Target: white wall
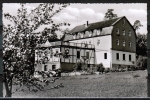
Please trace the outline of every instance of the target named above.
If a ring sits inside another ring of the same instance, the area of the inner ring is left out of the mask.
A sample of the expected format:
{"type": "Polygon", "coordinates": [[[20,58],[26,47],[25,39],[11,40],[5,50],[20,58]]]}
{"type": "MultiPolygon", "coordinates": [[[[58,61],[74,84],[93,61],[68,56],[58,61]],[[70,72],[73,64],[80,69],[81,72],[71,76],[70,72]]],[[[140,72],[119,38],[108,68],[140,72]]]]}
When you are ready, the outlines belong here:
{"type": "Polygon", "coordinates": [[[104,66],[104,67],[108,68],[106,67],[111,67],[110,60],[111,62],[111,53],[110,55],[111,51],[111,46],[112,48],[111,41],[112,43],[111,39],[111,35],[105,35],[107,36],[102,36],[90,38],[83,39],[70,41],[70,42],[83,43],[83,42],[86,43],[87,42],[88,44],[90,40],[91,44],[94,44],[95,46],[95,56],[96,56],[95,60],[95,64],[98,64],[102,62],[104,66]],[[107,53],[107,59],[104,59],[104,53],[107,53]],[[100,40],[100,44],[98,46],[97,44],[98,40],[100,40]]]}
{"type": "Polygon", "coordinates": [[[135,65],[136,63],[136,53],[126,52],[120,51],[112,50],[112,62],[113,64],[117,64],[130,65],[135,65]],[[119,53],[119,60],[116,59],[116,53],[119,53]],[[129,53],[131,56],[131,61],[129,61],[129,53]],[[125,54],[125,60],[123,60],[123,54],[125,54]],[[131,62],[134,61],[134,64],[131,62]]]}

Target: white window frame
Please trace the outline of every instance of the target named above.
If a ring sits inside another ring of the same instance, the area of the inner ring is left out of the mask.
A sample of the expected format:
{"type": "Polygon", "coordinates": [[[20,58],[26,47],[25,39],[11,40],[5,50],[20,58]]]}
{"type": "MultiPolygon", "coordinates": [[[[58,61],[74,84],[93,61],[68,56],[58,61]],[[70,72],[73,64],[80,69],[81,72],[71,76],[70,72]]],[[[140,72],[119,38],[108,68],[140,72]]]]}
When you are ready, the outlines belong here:
{"type": "Polygon", "coordinates": [[[123,39],[123,45],[125,48],[125,41],[123,39]]]}
{"type": "Polygon", "coordinates": [[[129,37],[131,37],[131,33],[132,33],[130,29],[129,31],[129,37]]]}
{"type": "Polygon", "coordinates": [[[125,35],[125,29],[123,29],[122,32],[123,35],[125,35]]]}
{"type": "Polygon", "coordinates": [[[118,43],[116,43],[119,47],[119,40],[117,38],[116,42],[118,43]]]}
{"type": "Polygon", "coordinates": [[[100,29],[97,30],[97,35],[100,35],[100,29]]]}
{"type": "Polygon", "coordinates": [[[116,34],[119,35],[119,28],[116,28],[116,34]]]}
{"type": "Polygon", "coordinates": [[[129,47],[131,47],[131,42],[129,40],[129,47]]]}

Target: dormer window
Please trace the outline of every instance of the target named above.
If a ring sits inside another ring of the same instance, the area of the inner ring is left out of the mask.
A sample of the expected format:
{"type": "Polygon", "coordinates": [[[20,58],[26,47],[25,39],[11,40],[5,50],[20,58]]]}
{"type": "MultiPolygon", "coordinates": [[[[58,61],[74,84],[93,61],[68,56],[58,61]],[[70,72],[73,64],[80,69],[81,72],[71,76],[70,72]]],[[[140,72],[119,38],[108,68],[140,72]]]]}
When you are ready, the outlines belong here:
{"type": "Polygon", "coordinates": [[[92,35],[92,31],[89,31],[89,37],[93,36],[92,35]]]}
{"type": "Polygon", "coordinates": [[[79,32],[78,34],[78,38],[81,38],[81,33],[79,32]]]}
{"type": "Polygon", "coordinates": [[[116,34],[119,35],[119,28],[116,28],[116,34]]]}
{"type": "Polygon", "coordinates": [[[129,40],[129,47],[131,47],[131,42],[129,40]]]}
{"type": "Polygon", "coordinates": [[[89,35],[89,31],[86,31],[85,33],[85,37],[88,37],[89,35]]]}
{"type": "Polygon", "coordinates": [[[97,35],[100,35],[100,30],[97,30],[97,35]]]}
{"type": "Polygon", "coordinates": [[[125,41],[123,41],[123,46],[125,46],[125,41]]]}
{"type": "Polygon", "coordinates": [[[125,35],[125,30],[121,31],[123,32],[123,35],[125,35]]]}
{"type": "Polygon", "coordinates": [[[74,34],[73,37],[73,39],[76,39],[76,34],[74,34]]]}
{"type": "Polygon", "coordinates": [[[118,41],[117,39],[116,44],[119,45],[119,40],[118,41]]]}
{"type": "Polygon", "coordinates": [[[84,35],[83,31],[81,34],[81,38],[83,38],[83,33],[84,35]]]}
{"type": "Polygon", "coordinates": [[[131,37],[131,30],[129,30],[129,37],[131,37]]]}

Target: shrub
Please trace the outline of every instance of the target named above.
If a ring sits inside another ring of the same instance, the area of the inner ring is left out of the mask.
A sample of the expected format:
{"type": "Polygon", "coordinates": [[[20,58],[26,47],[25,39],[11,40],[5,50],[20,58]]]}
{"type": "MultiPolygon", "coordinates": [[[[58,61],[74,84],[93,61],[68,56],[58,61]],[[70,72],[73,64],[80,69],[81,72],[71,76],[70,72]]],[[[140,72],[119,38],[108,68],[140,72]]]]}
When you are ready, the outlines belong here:
{"type": "Polygon", "coordinates": [[[105,73],[106,73],[110,72],[110,68],[105,68],[105,73]]]}
{"type": "Polygon", "coordinates": [[[137,66],[139,66],[141,70],[145,70],[147,67],[147,57],[143,56],[140,56],[140,54],[137,58],[137,66]]]}
{"type": "Polygon", "coordinates": [[[102,72],[102,74],[105,70],[105,69],[102,63],[101,63],[97,65],[97,71],[102,72]]]}

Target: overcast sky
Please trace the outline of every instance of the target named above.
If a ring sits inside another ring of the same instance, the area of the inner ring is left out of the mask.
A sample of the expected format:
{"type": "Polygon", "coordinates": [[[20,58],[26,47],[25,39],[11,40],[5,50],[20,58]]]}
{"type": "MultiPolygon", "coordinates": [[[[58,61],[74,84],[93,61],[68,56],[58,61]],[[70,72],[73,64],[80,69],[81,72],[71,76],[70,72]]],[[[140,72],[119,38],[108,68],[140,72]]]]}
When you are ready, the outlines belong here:
{"type": "MultiPolygon", "coordinates": [[[[72,25],[68,27],[62,27],[63,29],[68,28],[71,30],[73,28],[78,25],[86,24],[86,21],[89,21],[89,23],[98,22],[103,20],[104,16],[107,11],[107,9],[114,9],[113,13],[118,15],[118,17],[125,16],[130,22],[133,26],[135,20],[140,20],[143,27],[140,28],[139,32],[142,33],[147,33],[147,4],[141,3],[143,4],[136,3],[138,4],[102,4],[98,3],[100,4],[71,4],[66,8],[59,13],[54,16],[53,19],[55,23],[60,22],[67,22],[71,24],[72,25]]],[[[17,9],[21,6],[18,4],[4,3],[3,6],[3,13],[5,13],[7,12],[13,15],[16,15],[17,11],[17,9]]],[[[40,4],[35,3],[33,4],[26,4],[26,6],[28,10],[29,13],[31,9],[33,9],[39,5],[40,4]]],[[[10,23],[9,21],[3,18],[3,24],[7,24],[10,23]]],[[[45,26],[41,26],[37,31],[41,31],[45,26]]]]}

